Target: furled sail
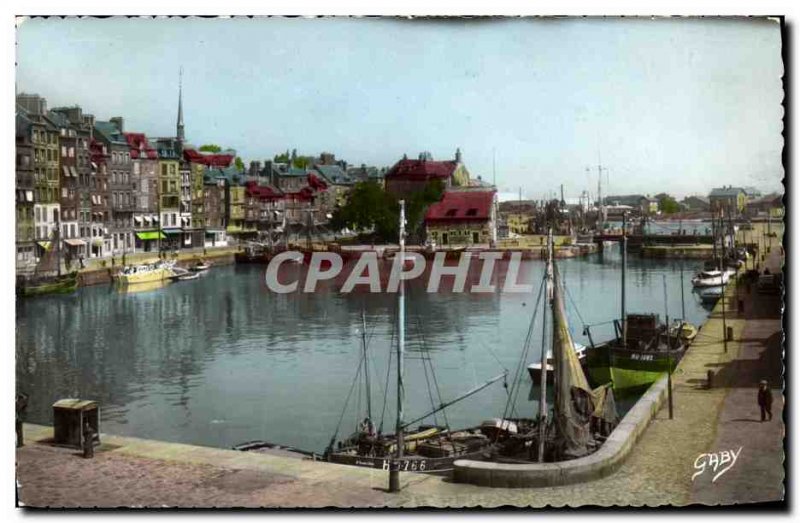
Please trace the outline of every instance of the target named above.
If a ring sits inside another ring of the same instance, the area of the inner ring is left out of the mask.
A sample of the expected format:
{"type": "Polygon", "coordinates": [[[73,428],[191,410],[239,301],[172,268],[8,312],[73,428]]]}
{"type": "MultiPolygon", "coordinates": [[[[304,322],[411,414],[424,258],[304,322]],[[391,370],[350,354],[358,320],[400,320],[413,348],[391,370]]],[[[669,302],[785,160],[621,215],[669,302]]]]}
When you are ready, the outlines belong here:
{"type": "Polygon", "coordinates": [[[553,323],[553,344],[555,400],[554,404],[555,418],[559,444],[558,454],[567,459],[579,457],[589,453],[593,444],[592,429],[593,418],[613,425],[618,421],[612,388],[607,385],[591,389],[575,352],[567,321],[558,270],[554,263],[554,278],[552,303],[553,323]]]}

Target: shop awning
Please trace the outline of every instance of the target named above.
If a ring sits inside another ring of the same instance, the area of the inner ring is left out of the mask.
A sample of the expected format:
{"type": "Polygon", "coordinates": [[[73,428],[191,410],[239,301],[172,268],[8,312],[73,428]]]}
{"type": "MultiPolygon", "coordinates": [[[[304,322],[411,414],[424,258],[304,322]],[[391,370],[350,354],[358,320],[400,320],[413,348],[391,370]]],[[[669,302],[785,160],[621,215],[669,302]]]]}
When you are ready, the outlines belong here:
{"type": "Polygon", "coordinates": [[[73,177],[78,177],[78,174],[75,167],[74,166],[70,166],[70,171],[73,177]]]}
{"type": "Polygon", "coordinates": [[[180,234],[184,231],[180,228],[170,228],[168,229],[166,228],[162,230],[163,233],[169,235],[175,235],[180,234]]]}
{"type": "Polygon", "coordinates": [[[142,223],[142,217],[140,216],[134,216],[134,221],[137,223],[142,223]]]}
{"type": "Polygon", "coordinates": [[[163,239],[166,237],[159,231],[146,231],[144,232],[137,232],[136,234],[137,238],[144,241],[153,240],[163,239]]]}
{"type": "Polygon", "coordinates": [[[103,239],[97,238],[92,241],[93,246],[102,247],[104,242],[103,243],[103,239]]]}
{"type": "Polygon", "coordinates": [[[68,166],[62,166],[62,169],[65,177],[69,177],[70,175],[69,169],[68,166]]]}
{"type": "Polygon", "coordinates": [[[80,239],[65,239],[64,242],[68,245],[74,247],[78,247],[85,246],[86,242],[80,239]]]}
{"type": "Polygon", "coordinates": [[[51,246],[51,242],[49,241],[40,241],[36,243],[45,250],[49,250],[51,246]]]}

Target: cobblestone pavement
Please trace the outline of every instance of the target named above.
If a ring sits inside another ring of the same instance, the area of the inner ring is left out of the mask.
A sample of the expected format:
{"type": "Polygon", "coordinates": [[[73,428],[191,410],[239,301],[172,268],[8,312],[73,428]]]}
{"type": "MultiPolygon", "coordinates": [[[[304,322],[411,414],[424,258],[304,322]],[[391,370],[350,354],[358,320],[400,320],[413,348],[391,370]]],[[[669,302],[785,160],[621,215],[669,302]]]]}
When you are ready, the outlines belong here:
{"type": "MultiPolygon", "coordinates": [[[[674,419],[669,419],[667,404],[656,415],[619,471],[605,478],[570,486],[523,489],[495,489],[454,483],[440,476],[401,475],[403,490],[398,495],[384,492],[388,481],[386,472],[282,457],[103,435],[104,445],[92,460],[81,459],[73,450],[53,447],[42,441],[52,435],[51,428],[25,425],[29,444],[17,451],[17,473],[20,501],[29,506],[112,507],[120,506],[239,507],[463,507],[599,505],[652,506],[780,500],[783,492],[782,420],[779,297],[766,297],[742,291],[746,304],[746,314],[728,313],[725,324],[733,328],[734,340],[723,348],[723,323],[719,308],[712,313],[674,375],[674,419]],[[713,484],[708,472],[691,481],[696,458],[701,454],[733,449],[743,448],[736,464],[713,484]],[[771,423],[757,423],[754,382],[765,377],[773,384],[774,418],[771,423]],[[706,373],[710,369],[715,371],[714,387],[706,388],[706,373]]],[[[775,259],[776,248],[767,263],[775,267],[775,259]]]]}
{"type": "MultiPolygon", "coordinates": [[[[781,305],[780,296],[755,294],[747,301],[746,314],[748,320],[742,332],[739,358],[718,372],[731,387],[721,409],[714,444],[705,452],[739,451],[738,458],[727,472],[712,481],[715,474],[708,472],[698,476],[693,486],[692,502],[708,504],[728,504],[779,500],[784,496],[784,463],[783,440],[785,436],[783,383],[782,345],[783,337],[780,318],[775,315],[781,305]],[[756,397],[758,384],[763,378],[769,381],[773,397],[773,421],[761,422],[756,397]]],[[[772,249],[765,263],[773,274],[782,270],[782,258],[780,249],[772,249]]]]}

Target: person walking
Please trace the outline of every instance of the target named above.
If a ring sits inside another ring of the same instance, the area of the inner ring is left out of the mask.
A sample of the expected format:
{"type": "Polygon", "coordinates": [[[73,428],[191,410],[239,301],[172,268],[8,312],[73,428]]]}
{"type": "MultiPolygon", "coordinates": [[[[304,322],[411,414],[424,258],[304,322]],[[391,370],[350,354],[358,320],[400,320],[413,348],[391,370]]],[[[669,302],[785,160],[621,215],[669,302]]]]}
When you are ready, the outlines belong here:
{"type": "Polygon", "coordinates": [[[767,421],[771,421],[772,417],[771,407],[772,405],[772,395],[770,389],[769,389],[767,380],[761,380],[758,391],[757,399],[761,414],[761,422],[767,421]]]}

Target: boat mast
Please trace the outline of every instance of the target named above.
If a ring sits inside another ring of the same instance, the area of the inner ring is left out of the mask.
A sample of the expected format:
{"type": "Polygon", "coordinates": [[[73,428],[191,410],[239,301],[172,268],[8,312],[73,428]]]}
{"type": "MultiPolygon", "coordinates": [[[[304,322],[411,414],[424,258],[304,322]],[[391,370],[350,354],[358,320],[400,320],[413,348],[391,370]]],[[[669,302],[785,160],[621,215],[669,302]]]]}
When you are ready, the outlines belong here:
{"type": "Polygon", "coordinates": [[[362,340],[363,356],[365,377],[367,412],[370,423],[372,420],[371,397],[371,391],[369,373],[369,367],[367,357],[367,347],[366,328],[365,313],[362,308],[362,340]]]}
{"type": "MultiPolygon", "coordinates": [[[[547,410],[546,393],[547,371],[547,353],[545,341],[546,333],[546,314],[543,314],[543,340],[541,353],[539,415],[538,462],[544,462],[547,410]]],[[[552,226],[548,230],[548,257],[546,270],[547,300],[545,307],[546,312],[547,304],[552,302],[553,296],[553,241],[552,226]]]]}
{"type": "MultiPolygon", "coordinates": [[[[669,419],[673,419],[673,406],[672,383],[672,361],[671,356],[672,346],[670,336],[670,331],[669,316],[667,294],[667,290],[666,275],[662,275],[664,295],[665,319],[666,325],[667,347],[667,357],[668,391],[668,403],[669,419]]],[[[681,322],[678,329],[676,336],[680,337],[683,327],[683,322],[681,322]]]]}
{"type": "Polygon", "coordinates": [[[621,311],[622,333],[623,347],[627,347],[627,331],[626,308],[626,276],[627,254],[627,242],[626,227],[627,223],[626,219],[627,213],[623,211],[622,232],[622,259],[621,282],[621,311]]]}
{"type": "MultiPolygon", "coordinates": [[[[398,312],[398,336],[397,359],[397,407],[396,436],[397,440],[396,449],[396,462],[390,467],[389,492],[399,492],[400,488],[399,475],[400,461],[403,455],[404,440],[403,433],[403,405],[404,401],[403,376],[403,358],[405,339],[404,325],[405,321],[404,301],[404,280],[400,276],[399,285],[398,312]]],[[[400,270],[404,267],[405,261],[405,200],[400,200],[399,244],[400,270]]]]}
{"type": "Polygon", "coordinates": [[[62,256],[60,230],[61,232],[60,212],[59,214],[59,219],[56,221],[55,238],[56,259],[57,265],[57,276],[60,277],[61,275],[61,268],[62,256]]]}

